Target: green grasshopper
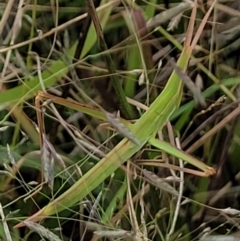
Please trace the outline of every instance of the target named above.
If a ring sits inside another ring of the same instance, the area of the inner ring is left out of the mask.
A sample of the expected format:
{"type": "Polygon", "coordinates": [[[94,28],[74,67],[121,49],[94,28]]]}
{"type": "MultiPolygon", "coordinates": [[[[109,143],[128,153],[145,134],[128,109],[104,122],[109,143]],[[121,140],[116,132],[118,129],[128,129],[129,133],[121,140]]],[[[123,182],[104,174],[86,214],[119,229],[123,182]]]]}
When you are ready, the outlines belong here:
{"type": "MultiPolygon", "coordinates": [[[[133,124],[128,126],[130,130],[140,144],[137,144],[126,138],[125,138],[82,177],[69,189],[38,212],[26,220],[32,221],[38,221],[45,217],[62,211],[68,207],[70,207],[86,196],[125,162],[131,158],[136,153],[145,145],[149,142],[150,144],[154,145],[167,152],[188,162],[202,170],[205,176],[213,175],[216,171],[212,168],[165,143],[162,143],[154,138],[156,133],[161,130],[172,114],[179,106],[181,101],[183,88],[183,83],[181,79],[174,70],[169,79],[167,84],[162,92],[155,100],[144,114],[133,124]]],[[[199,37],[213,7],[212,5],[205,16],[191,44],[190,44],[193,32],[193,25],[196,14],[196,10],[193,9],[185,46],[176,65],[184,71],[186,70],[194,47],[199,37]]],[[[77,103],[72,101],[64,101],[57,97],[52,96],[46,93],[40,92],[37,97],[44,99],[50,99],[54,102],[60,104],[60,103],[72,108],[88,113],[89,109],[85,108],[85,106],[81,106],[77,103]]],[[[91,114],[102,119],[107,119],[101,111],[93,110],[88,114],[91,114]]],[[[15,226],[18,227],[24,226],[23,222],[15,226]]]]}

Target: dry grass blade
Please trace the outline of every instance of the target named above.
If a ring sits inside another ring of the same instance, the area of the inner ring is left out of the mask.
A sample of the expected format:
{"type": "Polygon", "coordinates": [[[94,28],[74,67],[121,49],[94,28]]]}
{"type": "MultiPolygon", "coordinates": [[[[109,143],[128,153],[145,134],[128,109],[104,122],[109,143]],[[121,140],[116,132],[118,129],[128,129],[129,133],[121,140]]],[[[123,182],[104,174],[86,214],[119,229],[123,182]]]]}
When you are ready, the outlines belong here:
{"type": "Polygon", "coordinates": [[[233,216],[238,215],[240,214],[240,211],[236,209],[231,208],[229,207],[230,208],[220,209],[219,208],[220,211],[226,214],[231,215],[235,215],[233,216]]]}
{"type": "Polygon", "coordinates": [[[202,95],[200,90],[193,82],[186,73],[182,71],[182,69],[178,67],[173,59],[172,58],[169,62],[174,68],[176,72],[183,81],[184,83],[192,93],[196,104],[199,104],[204,107],[206,106],[206,103],[202,95]]]}
{"type": "Polygon", "coordinates": [[[52,145],[47,141],[46,137],[43,136],[43,145],[41,151],[41,155],[42,169],[44,177],[44,179],[47,183],[50,189],[53,190],[54,180],[54,158],[56,155],[56,153],[52,145]]]}
{"type": "MultiPolygon", "coordinates": [[[[240,17],[240,13],[238,9],[235,9],[231,7],[224,5],[220,3],[217,3],[216,6],[217,9],[222,11],[223,12],[224,12],[230,15],[240,17]]],[[[212,5],[213,1],[209,1],[208,4],[211,5],[212,5]]],[[[234,1],[237,2],[239,1],[234,1]]]]}
{"type": "MultiPolygon", "coordinates": [[[[240,103],[240,99],[239,99],[235,101],[237,102],[233,102],[229,104],[217,111],[207,119],[192,132],[188,136],[181,144],[183,149],[186,149],[187,145],[205,128],[216,120],[216,118],[222,114],[226,113],[231,110],[236,108],[239,104],[240,103]]],[[[222,98],[220,98],[217,102],[211,105],[205,110],[200,113],[194,117],[187,130],[191,127],[192,124],[195,119],[202,113],[206,113],[207,111],[211,111],[213,107],[220,105],[222,101],[222,98]]]]}
{"type": "Polygon", "coordinates": [[[128,185],[127,192],[127,201],[126,201],[128,205],[129,216],[131,225],[132,226],[134,239],[138,240],[138,237],[142,237],[143,236],[140,230],[138,223],[138,221],[134,207],[132,195],[131,186],[131,182],[130,167],[131,165],[129,161],[127,163],[127,173],[128,171],[127,180],[127,187],[128,185]]]}
{"type": "MultiPolygon", "coordinates": [[[[15,1],[15,2],[12,10],[15,10],[16,12],[16,16],[10,16],[14,13],[10,13],[9,19],[13,18],[14,20],[14,22],[11,30],[12,31],[8,30],[6,25],[4,28],[4,31],[2,35],[7,35],[4,32],[8,31],[11,32],[11,38],[10,45],[12,45],[14,44],[19,31],[21,29],[22,25],[23,9],[22,10],[23,0],[15,1]]],[[[10,57],[11,59],[12,52],[10,49],[7,54],[3,69],[1,73],[1,79],[4,77],[8,67],[9,67],[10,57]]],[[[0,30],[0,35],[1,33],[1,28],[0,30]]]]}
{"type": "Polygon", "coordinates": [[[191,153],[193,152],[202,145],[203,145],[204,141],[205,143],[207,139],[215,134],[222,128],[226,126],[226,124],[235,118],[240,115],[240,107],[238,107],[229,114],[221,121],[217,124],[209,131],[199,139],[190,147],[186,150],[187,153],[191,153]]]}
{"type": "Polygon", "coordinates": [[[47,229],[43,226],[39,224],[31,222],[32,221],[24,221],[25,225],[32,231],[37,233],[41,236],[48,239],[50,241],[62,241],[59,237],[49,230],[47,229]]]}
{"type": "Polygon", "coordinates": [[[9,18],[11,18],[11,11],[13,7],[17,8],[18,2],[17,0],[9,0],[6,7],[3,15],[0,22],[0,35],[2,35],[2,32],[5,37],[7,34],[6,24],[9,18]],[[5,32],[6,30],[6,34],[5,32]]]}
{"type": "Polygon", "coordinates": [[[113,127],[121,134],[125,137],[127,138],[137,145],[141,145],[141,144],[129,129],[113,114],[108,112],[106,112],[106,116],[108,121],[112,126],[113,127]]]}
{"type": "Polygon", "coordinates": [[[159,177],[153,173],[145,169],[144,169],[140,172],[142,172],[147,181],[149,181],[151,184],[155,186],[161,190],[165,191],[172,194],[172,195],[177,196],[179,195],[176,189],[174,188],[169,184],[159,177]]]}
{"type": "Polygon", "coordinates": [[[198,241],[239,241],[239,239],[230,235],[208,235],[210,236],[205,236],[199,239],[201,240],[198,241]]]}
{"type": "MultiPolygon", "coordinates": [[[[10,50],[16,49],[21,47],[32,43],[40,40],[41,39],[48,37],[58,32],[65,30],[65,29],[73,24],[78,22],[83,19],[87,17],[87,13],[85,13],[73,19],[72,19],[65,23],[56,27],[45,33],[41,36],[37,36],[28,40],[18,43],[12,46],[5,47],[0,49],[0,53],[2,53],[6,52],[10,50]]],[[[112,6],[117,4],[121,1],[117,0],[112,0],[114,1],[111,1],[98,8],[97,11],[101,11],[106,9],[110,7],[108,6],[112,6]]]]}
{"type": "Polygon", "coordinates": [[[167,31],[172,31],[176,28],[177,28],[180,21],[182,17],[183,13],[181,13],[172,18],[168,26],[167,31]]]}
{"type": "Polygon", "coordinates": [[[105,238],[103,237],[110,239],[114,239],[121,238],[119,239],[129,238],[132,240],[134,237],[133,233],[129,231],[121,229],[119,229],[111,230],[106,227],[103,227],[103,226],[96,223],[91,222],[87,221],[86,224],[86,226],[88,230],[92,230],[94,233],[94,237],[90,240],[94,241],[98,240],[100,238],[105,238]]]}
{"type": "Polygon", "coordinates": [[[120,239],[127,238],[133,238],[133,234],[131,232],[124,230],[102,230],[100,231],[95,231],[94,234],[95,234],[99,237],[104,238],[102,237],[109,238],[122,238],[120,239]]]}
{"type": "Polygon", "coordinates": [[[169,20],[176,16],[177,15],[187,10],[192,8],[193,6],[193,5],[192,1],[191,1],[187,0],[189,1],[183,2],[179,4],[175,7],[161,13],[155,16],[147,22],[147,28],[152,28],[157,27],[169,20]]]}
{"type": "MultiPolygon", "coordinates": [[[[194,49],[203,31],[203,27],[204,28],[207,21],[217,1],[218,0],[215,0],[211,5],[207,12],[202,20],[202,21],[197,31],[191,44],[191,47],[194,49]]],[[[196,3],[197,5],[197,1],[195,1],[196,3]]]]}
{"type": "Polygon", "coordinates": [[[7,241],[12,241],[12,239],[9,229],[8,225],[6,221],[2,206],[1,202],[0,204],[0,212],[1,220],[2,222],[5,235],[6,235],[7,241]]]}
{"type": "MultiPolygon", "coordinates": [[[[170,239],[170,238],[173,234],[176,228],[177,221],[179,216],[180,207],[181,205],[181,201],[183,196],[184,186],[184,173],[185,172],[181,171],[179,177],[180,177],[179,194],[177,198],[176,207],[175,209],[173,218],[170,230],[167,235],[168,239],[169,241],[170,239]]],[[[176,144],[179,149],[181,149],[181,147],[180,142],[178,138],[176,138],[176,144]]],[[[180,158],[179,160],[179,165],[182,169],[184,166],[183,162],[180,158]]]]}
{"type": "Polygon", "coordinates": [[[197,7],[197,0],[195,0],[192,2],[193,6],[190,19],[187,30],[186,34],[186,38],[184,44],[184,46],[190,46],[192,39],[194,30],[194,26],[196,17],[197,7]]]}
{"type": "Polygon", "coordinates": [[[51,143],[47,140],[45,136],[43,134],[43,146],[41,150],[41,155],[42,169],[44,176],[44,180],[47,182],[50,189],[53,189],[54,181],[54,171],[55,161],[59,165],[64,172],[66,177],[68,178],[69,183],[73,184],[75,181],[72,174],[70,174],[64,162],[61,157],[56,151],[51,143]]]}
{"type": "Polygon", "coordinates": [[[12,153],[9,145],[7,143],[7,153],[10,161],[12,165],[16,165],[16,162],[14,157],[12,153]]]}

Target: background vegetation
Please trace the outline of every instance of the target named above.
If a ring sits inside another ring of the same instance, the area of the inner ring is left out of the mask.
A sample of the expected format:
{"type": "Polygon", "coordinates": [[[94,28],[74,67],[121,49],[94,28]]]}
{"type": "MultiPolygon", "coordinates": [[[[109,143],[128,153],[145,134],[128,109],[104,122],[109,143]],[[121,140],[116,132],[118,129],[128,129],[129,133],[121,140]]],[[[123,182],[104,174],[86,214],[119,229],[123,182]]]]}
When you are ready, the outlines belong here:
{"type": "Polygon", "coordinates": [[[95,0],[91,9],[91,1],[41,0],[10,0],[0,1],[2,17],[0,23],[1,44],[0,53],[1,74],[0,81],[0,151],[1,155],[0,208],[1,221],[0,230],[1,240],[200,240],[239,240],[239,187],[240,155],[239,96],[240,6],[239,1],[216,2],[208,0],[197,0],[196,16],[190,20],[194,5],[192,1],[165,1],[155,0],[143,1],[95,0]],[[188,36],[187,27],[194,21],[193,38],[197,33],[198,26],[205,24],[200,37],[193,51],[185,73],[178,59],[184,56],[184,41],[188,36]],[[165,85],[170,79],[173,84],[174,78],[170,75],[175,71],[175,80],[181,79],[184,83],[183,95],[177,85],[165,85]],[[144,113],[153,102],[160,106],[144,122],[144,113]],[[95,7],[98,13],[97,26],[92,23],[95,7]],[[206,24],[204,19],[212,5],[212,10],[206,24]],[[165,91],[169,93],[166,99],[158,96],[165,91]],[[156,125],[156,129],[150,133],[149,129],[156,125]],[[157,142],[150,138],[156,134],[157,142]],[[170,106],[170,102],[174,104],[173,112],[170,106]],[[217,171],[214,176],[211,166],[217,171]],[[136,122],[144,125],[130,125],[136,122]],[[201,165],[195,158],[206,164],[201,165]],[[21,228],[13,228],[20,223],[21,228]],[[177,153],[176,148],[184,150],[177,153]]]}

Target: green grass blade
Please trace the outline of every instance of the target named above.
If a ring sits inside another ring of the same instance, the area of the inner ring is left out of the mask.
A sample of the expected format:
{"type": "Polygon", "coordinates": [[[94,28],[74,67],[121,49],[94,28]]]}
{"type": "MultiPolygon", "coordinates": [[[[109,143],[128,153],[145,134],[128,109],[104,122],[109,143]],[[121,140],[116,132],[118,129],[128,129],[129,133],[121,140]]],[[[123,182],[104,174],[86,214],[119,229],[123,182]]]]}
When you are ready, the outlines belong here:
{"type": "MultiPolygon", "coordinates": [[[[33,97],[34,97],[41,88],[38,77],[36,77],[32,79],[32,80],[24,82],[23,84],[14,88],[7,90],[2,93],[1,94],[0,101],[0,105],[5,105],[15,103],[21,104],[20,103],[33,97]]],[[[65,75],[66,75],[68,71],[68,67],[61,61],[56,61],[49,69],[44,71],[42,74],[43,81],[46,88],[51,86],[53,85],[60,79],[65,75]]],[[[73,54],[72,50],[71,53],[73,54]]],[[[73,56],[72,54],[71,57],[73,56]]]]}

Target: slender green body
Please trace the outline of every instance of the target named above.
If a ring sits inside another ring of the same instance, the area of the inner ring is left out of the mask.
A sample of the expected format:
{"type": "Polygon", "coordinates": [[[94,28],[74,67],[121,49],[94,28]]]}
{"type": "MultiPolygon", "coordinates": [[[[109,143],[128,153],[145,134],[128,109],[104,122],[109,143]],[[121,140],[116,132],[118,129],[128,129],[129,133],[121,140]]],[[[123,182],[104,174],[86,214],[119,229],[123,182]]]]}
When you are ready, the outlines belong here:
{"type": "MultiPolygon", "coordinates": [[[[155,100],[150,107],[136,123],[130,127],[131,131],[138,140],[140,144],[138,145],[125,138],[114,148],[96,165],[74,184],[72,187],[35,214],[26,220],[37,221],[54,214],[60,212],[65,209],[72,206],[81,200],[87,195],[109,176],[122,164],[129,159],[143,147],[148,142],[161,149],[162,145],[166,152],[171,153],[196,166],[203,170],[208,175],[214,174],[214,169],[207,166],[203,163],[200,166],[199,162],[184,153],[179,153],[179,150],[172,152],[170,151],[175,148],[168,145],[164,145],[160,142],[154,139],[157,132],[161,130],[172,114],[179,106],[181,101],[183,84],[182,81],[174,70],[169,79],[167,84],[161,94],[155,100]]],[[[195,46],[199,38],[213,8],[214,4],[209,8],[200,25],[192,41],[197,5],[197,0],[194,1],[194,6],[190,20],[185,42],[185,46],[177,63],[177,66],[183,70],[186,70],[191,54],[192,50],[195,46]]],[[[18,225],[16,227],[24,226],[24,221],[18,225]]]]}
{"type": "MultiPolygon", "coordinates": [[[[152,137],[164,126],[173,112],[180,104],[182,96],[182,91],[183,85],[181,80],[174,70],[167,84],[162,92],[138,121],[131,127],[131,131],[142,145],[137,145],[125,138],[112,150],[96,165],[90,170],[77,182],[68,190],[29,219],[36,221],[46,216],[48,216],[72,206],[81,200],[109,176],[122,164],[130,158],[142,148],[148,141],[152,137]]],[[[183,51],[177,63],[180,68],[184,70],[186,69],[191,53],[190,46],[183,51]]]]}
{"type": "MultiPolygon", "coordinates": [[[[154,139],[157,132],[161,130],[172,114],[179,106],[181,101],[182,95],[183,84],[180,78],[174,70],[167,84],[162,92],[156,99],[145,113],[141,117],[137,122],[130,127],[131,131],[140,143],[140,145],[138,145],[126,138],[125,138],[90,170],[69,189],[38,212],[26,220],[38,221],[45,217],[58,213],[80,201],[108,177],[122,164],[129,159],[143,147],[148,141],[152,145],[165,151],[190,163],[203,170],[206,175],[211,175],[214,173],[214,169],[209,167],[203,163],[166,143],[163,143],[154,139]]],[[[177,64],[181,69],[185,70],[187,66],[191,53],[191,47],[185,47],[179,59],[177,64]]],[[[76,103],[69,103],[72,107],[77,109],[76,103]]],[[[24,223],[20,223],[16,227],[24,226],[24,223]]],[[[84,105],[79,108],[84,110],[84,105]]],[[[100,116],[100,118],[104,118],[104,116],[100,116]]],[[[56,101],[58,104],[59,100],[56,101]]]]}

